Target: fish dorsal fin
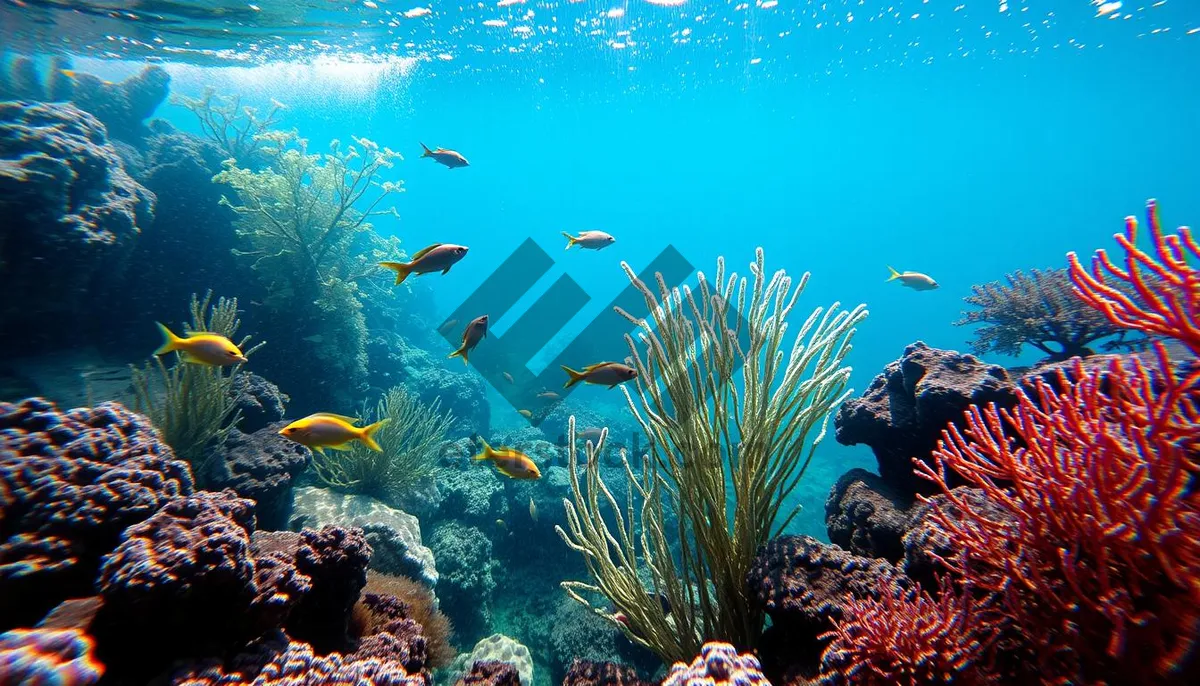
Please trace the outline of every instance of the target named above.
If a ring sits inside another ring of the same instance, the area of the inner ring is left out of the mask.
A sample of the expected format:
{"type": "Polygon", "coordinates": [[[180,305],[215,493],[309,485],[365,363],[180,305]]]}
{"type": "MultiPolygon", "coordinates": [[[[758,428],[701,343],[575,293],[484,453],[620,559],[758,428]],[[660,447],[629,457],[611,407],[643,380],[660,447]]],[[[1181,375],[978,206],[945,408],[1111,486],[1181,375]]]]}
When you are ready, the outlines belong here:
{"type": "Polygon", "coordinates": [[[585,366],[583,370],[585,372],[590,372],[609,365],[613,363],[607,362],[602,362],[585,366]]]}
{"type": "Polygon", "coordinates": [[[340,420],[352,424],[359,422],[360,418],[335,414],[333,413],[320,412],[309,415],[309,418],[328,418],[340,420]]]}
{"type": "Polygon", "coordinates": [[[419,259],[427,254],[433,250],[444,244],[441,243],[435,243],[422,249],[410,257],[410,261],[415,261],[419,259]]]}
{"type": "Polygon", "coordinates": [[[189,339],[202,336],[213,336],[224,337],[219,334],[213,332],[205,331],[185,331],[184,334],[185,338],[189,339]]]}

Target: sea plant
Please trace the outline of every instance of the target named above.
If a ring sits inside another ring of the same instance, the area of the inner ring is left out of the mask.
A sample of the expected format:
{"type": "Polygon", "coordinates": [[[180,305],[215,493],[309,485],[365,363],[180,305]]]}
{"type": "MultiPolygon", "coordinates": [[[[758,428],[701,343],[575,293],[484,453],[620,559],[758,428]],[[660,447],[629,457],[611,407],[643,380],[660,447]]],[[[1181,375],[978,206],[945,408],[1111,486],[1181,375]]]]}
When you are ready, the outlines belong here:
{"type": "Polygon", "coordinates": [[[724,259],[719,260],[714,282],[699,274],[696,294],[686,288],[668,289],[660,277],[657,295],[622,262],[626,275],[643,296],[651,314],[648,321],[623,313],[639,329],[637,339],[626,337],[638,375],[635,393],[623,388],[627,402],[648,440],[648,452],[636,468],[623,459],[629,488],[624,508],[601,477],[598,457],[605,441],[588,447],[582,486],[572,419],[568,444],[572,498],[565,501],[567,528],[556,528],[566,544],[581,554],[593,580],[563,582],[568,594],[614,624],[632,641],[649,648],[667,663],[690,660],[705,641],[717,640],[755,647],[765,622],[761,610],[747,598],[745,580],[758,548],[785,528],[799,508],[785,508],[823,436],[830,411],[845,398],[851,369],[842,365],[857,324],[868,314],[863,305],[847,311],[817,308],[800,327],[789,349],[785,340],[788,319],[809,277],[806,273],[795,286],[783,270],[768,278],[761,248],[750,266],[754,283],[725,273],[724,259]],[[588,600],[598,593],[612,606],[588,600]]]}
{"type": "Polygon", "coordinates": [[[382,214],[394,214],[394,208],[381,209],[387,197],[402,190],[401,184],[378,179],[401,155],[363,138],[354,138],[354,145],[344,146],[335,140],[326,154],[309,154],[307,142],[294,132],[268,131],[257,136],[269,165],[257,171],[240,167],[236,160],[226,160],[224,170],[213,179],[236,190],[236,200],[223,197],[221,203],[236,212],[236,230],[244,246],[235,253],[253,260],[252,267],[269,293],[264,301],[264,315],[282,328],[305,333],[291,340],[282,355],[291,359],[314,359],[324,381],[338,384],[323,391],[324,399],[341,405],[352,401],[353,392],[366,386],[366,331],[360,282],[366,283],[377,269],[367,257],[395,249],[395,240],[387,241],[376,235],[367,219],[382,214]]]}
{"type": "Polygon", "coordinates": [[[1018,271],[1005,276],[1005,283],[995,282],[972,286],[972,293],[963,300],[977,309],[965,311],[955,325],[960,326],[979,324],[970,345],[974,354],[983,355],[993,352],[1004,355],[1018,356],[1025,344],[1044,352],[1050,361],[1061,361],[1077,356],[1084,357],[1095,354],[1094,345],[1104,339],[1111,339],[1105,346],[1110,349],[1135,346],[1145,342],[1125,339],[1130,329],[1112,321],[1080,299],[1073,288],[1066,269],[1035,270],[1028,274],[1018,271]]]}
{"type": "Polygon", "coordinates": [[[192,98],[182,95],[172,96],[172,103],[186,108],[196,115],[201,130],[205,136],[214,142],[230,157],[242,164],[249,165],[254,161],[261,144],[260,136],[271,130],[278,122],[286,105],[271,99],[270,108],[263,113],[257,108],[241,105],[241,95],[217,95],[214,88],[206,87],[200,98],[192,98]]]}
{"type": "MultiPolygon", "coordinates": [[[[225,368],[185,362],[177,352],[169,368],[158,355],[140,368],[131,367],[135,409],[148,417],[177,455],[189,463],[199,486],[203,487],[208,470],[207,462],[241,418],[233,390],[236,377],[242,370],[241,363],[225,368]]],[[[183,326],[187,333],[202,332],[217,333],[233,340],[240,326],[236,298],[219,298],[214,305],[210,291],[201,299],[193,293],[190,304],[191,320],[183,326]]],[[[252,337],[246,336],[236,343],[247,358],[266,343],[247,347],[252,337]]]]}
{"type": "Polygon", "coordinates": [[[441,412],[439,398],[428,405],[422,404],[402,387],[394,387],[385,394],[372,409],[364,404],[362,414],[363,425],[386,419],[391,420],[374,435],[383,452],[372,451],[356,441],[346,451],[314,452],[312,464],[313,473],[322,485],[344,492],[363,494],[393,504],[415,484],[432,473],[437,461],[438,452],[453,418],[451,411],[441,412]]]}

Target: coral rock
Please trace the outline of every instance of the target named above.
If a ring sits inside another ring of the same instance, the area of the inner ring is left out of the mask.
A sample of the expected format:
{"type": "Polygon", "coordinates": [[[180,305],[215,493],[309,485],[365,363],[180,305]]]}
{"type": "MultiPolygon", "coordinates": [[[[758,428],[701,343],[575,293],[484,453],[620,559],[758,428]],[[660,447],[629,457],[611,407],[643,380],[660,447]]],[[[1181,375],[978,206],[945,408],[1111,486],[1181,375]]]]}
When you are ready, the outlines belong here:
{"type": "Polygon", "coordinates": [[[933,485],[914,476],[912,458],[928,459],[947,424],[954,422],[962,425],[964,411],[971,405],[984,405],[993,402],[1002,407],[1010,407],[1016,403],[1015,387],[1004,368],[984,363],[974,356],[932,348],[920,341],[906,347],[900,359],[887,365],[883,373],[877,376],[860,398],[848,400],[840,408],[835,419],[837,441],[845,445],[867,444],[875,454],[882,479],[902,497],[918,493],[933,494],[933,485]]]}
{"type": "Polygon", "coordinates": [[[311,645],[294,642],[254,673],[252,659],[246,667],[227,670],[219,666],[207,665],[181,671],[172,680],[173,686],[429,686],[428,676],[409,674],[400,663],[390,659],[360,658],[333,653],[321,657],[316,655],[311,645]]]}
{"type": "Polygon", "coordinates": [[[432,532],[429,545],[441,567],[438,593],[442,609],[451,619],[461,640],[472,640],[481,635],[490,622],[493,593],[496,588],[494,573],[498,565],[494,559],[492,544],[481,530],[453,521],[438,524],[432,532]]]}
{"type": "Polygon", "coordinates": [[[85,686],[98,682],[105,668],[92,657],[93,641],[80,631],[72,629],[19,629],[0,634],[0,684],[41,685],[62,684],[72,686],[85,686]]]}
{"type": "Polygon", "coordinates": [[[882,558],[894,563],[900,562],[904,555],[903,537],[907,530],[909,508],[913,502],[896,494],[880,477],[860,469],[854,469],[841,476],[832,489],[826,503],[826,524],[830,541],[854,554],[874,558],[882,558]]]}
{"type": "Polygon", "coordinates": [[[257,503],[256,512],[259,527],[266,530],[279,530],[287,527],[292,507],[294,479],[307,468],[311,457],[309,449],[277,434],[283,423],[279,422],[250,434],[236,430],[232,431],[218,452],[219,459],[210,460],[211,472],[207,476],[207,481],[214,489],[231,488],[241,497],[252,499],[257,503]]]}
{"type": "Polygon", "coordinates": [[[563,686],[650,686],[650,682],[645,681],[640,677],[635,669],[629,666],[610,662],[594,662],[589,660],[575,659],[571,664],[563,681],[563,686]]]}
{"type": "Polygon", "coordinates": [[[141,123],[151,115],[169,94],[170,75],[161,66],[149,65],[136,74],[119,83],[106,82],[91,74],[82,73],[76,74],[73,101],[79,108],[92,114],[103,123],[111,137],[133,143],[138,141],[149,132],[141,123]]]}
{"type": "MultiPolygon", "coordinates": [[[[929,502],[918,503],[911,511],[906,533],[903,539],[904,553],[904,570],[909,577],[919,582],[931,594],[938,590],[937,576],[947,572],[946,566],[938,560],[954,560],[962,550],[937,526],[929,520],[933,504],[937,504],[941,510],[954,520],[962,520],[964,514],[943,493],[929,498],[929,502]]],[[[1009,522],[1015,524],[1013,517],[990,500],[981,489],[960,487],[953,490],[955,494],[969,504],[974,512],[992,522],[1000,523],[1009,522]]]]}
{"type": "Polygon", "coordinates": [[[65,597],[89,595],[101,556],[113,550],[123,529],[146,519],[170,499],[192,493],[193,485],[188,465],[175,457],[147,420],[114,402],[63,412],[47,401],[35,398],[16,404],[0,403],[0,492],[5,504],[0,515],[0,599],[0,626],[29,625],[65,597]]]}
{"type": "Polygon", "coordinates": [[[238,426],[244,433],[254,433],[273,423],[284,419],[288,395],[282,392],[277,385],[254,373],[243,371],[235,377],[231,393],[236,400],[241,416],[238,426]]]}
{"type": "Polygon", "coordinates": [[[455,686],[520,686],[521,682],[516,668],[508,662],[483,660],[472,663],[470,670],[456,680],[455,686]]]}
{"type": "Polygon", "coordinates": [[[700,655],[696,657],[690,665],[679,662],[672,666],[661,686],[716,686],[728,684],[739,686],[771,686],[761,671],[760,663],[753,655],[745,654],[739,655],[734,647],[726,643],[710,642],[702,647],[700,655]]]}
{"type": "Polygon", "coordinates": [[[439,577],[432,551],[422,543],[420,525],[417,518],[398,509],[392,508],[369,496],[339,493],[325,488],[305,487],[296,491],[293,503],[293,521],[312,527],[331,525],[362,528],[373,552],[369,568],[382,573],[406,576],[423,582],[432,588],[437,584],[439,577]]]}
{"type": "Polygon", "coordinates": [[[528,648],[512,638],[497,633],[481,640],[475,645],[471,652],[464,660],[465,664],[477,665],[482,662],[498,662],[510,664],[516,671],[523,686],[533,686],[534,663],[528,648]]]}

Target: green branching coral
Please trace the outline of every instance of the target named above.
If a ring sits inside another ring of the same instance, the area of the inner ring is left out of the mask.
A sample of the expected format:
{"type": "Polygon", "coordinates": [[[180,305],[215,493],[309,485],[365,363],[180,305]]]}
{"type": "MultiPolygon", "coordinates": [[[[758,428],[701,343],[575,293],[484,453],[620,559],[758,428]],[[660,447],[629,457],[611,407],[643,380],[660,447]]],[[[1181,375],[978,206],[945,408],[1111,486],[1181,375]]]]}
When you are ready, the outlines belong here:
{"type": "Polygon", "coordinates": [[[362,137],[346,148],[334,140],[327,154],[309,154],[306,141],[292,132],[271,131],[257,136],[269,165],[257,171],[240,167],[231,159],[214,179],[235,189],[238,200],[221,200],[237,214],[236,229],[246,248],[236,253],[254,260],[252,265],[269,294],[264,303],[265,315],[304,335],[297,337],[295,349],[281,351],[285,356],[317,361],[325,379],[337,379],[342,388],[329,389],[327,396],[336,404],[347,404],[355,390],[366,387],[366,325],[362,310],[362,284],[371,283],[377,255],[397,253],[396,239],[386,240],[376,235],[367,219],[382,214],[394,214],[394,208],[381,209],[387,197],[402,190],[401,184],[378,179],[401,156],[362,137]]]}
{"type": "Polygon", "coordinates": [[[323,485],[344,492],[364,494],[392,504],[421,479],[431,474],[436,463],[438,451],[453,420],[452,412],[440,412],[440,399],[429,405],[423,405],[401,387],[395,387],[386,393],[373,410],[363,407],[363,425],[370,424],[385,418],[391,420],[374,435],[383,452],[371,451],[357,442],[351,442],[349,451],[314,452],[312,466],[314,474],[323,485]]]}
{"type": "Polygon", "coordinates": [[[172,96],[172,103],[186,108],[196,115],[202,132],[224,150],[227,155],[242,164],[249,164],[261,145],[259,136],[267,132],[277,123],[286,106],[272,99],[270,109],[261,114],[257,108],[241,105],[240,95],[218,96],[212,88],[206,88],[200,98],[191,98],[181,95],[172,96]]]}
{"type": "Polygon", "coordinates": [[[1113,324],[1100,312],[1090,307],[1077,296],[1065,269],[1034,270],[1028,275],[1018,271],[1005,276],[1006,283],[995,282],[972,286],[972,294],[963,299],[966,303],[979,309],[962,312],[963,316],[955,325],[983,324],[976,332],[970,344],[975,355],[991,353],[1018,356],[1023,345],[1028,344],[1047,354],[1051,362],[1095,354],[1091,346],[1100,339],[1116,336],[1109,344],[1110,348],[1137,344],[1124,338],[1128,331],[1113,324]]]}
{"type": "Polygon", "coordinates": [[[785,501],[795,489],[825,432],[828,415],[848,394],[849,368],[842,365],[856,326],[868,314],[862,305],[850,311],[816,309],[801,327],[789,349],[785,340],[787,320],[809,277],[805,274],[792,292],[792,279],[780,270],[767,280],[761,248],[752,267],[753,283],[725,273],[723,259],[718,264],[715,282],[699,276],[698,292],[667,288],[660,278],[657,296],[623,263],[627,275],[644,296],[652,320],[629,319],[639,327],[638,343],[627,337],[638,374],[636,396],[623,388],[631,409],[651,444],[639,470],[625,463],[630,495],[622,507],[599,476],[598,447],[589,447],[584,484],[580,485],[572,422],[569,454],[573,499],[566,502],[568,528],[557,531],[567,544],[582,555],[593,582],[563,582],[567,592],[669,663],[694,657],[704,641],[719,640],[753,648],[762,632],[764,617],[746,597],[745,579],[758,548],[783,529],[799,508],[785,512],[785,501]],[[618,622],[614,612],[587,600],[593,593],[605,596],[626,620],[618,622]],[[744,382],[734,380],[740,369],[744,382]],[[659,596],[668,600],[669,614],[659,596]]]}
{"type": "MultiPolygon", "coordinates": [[[[199,485],[203,486],[208,471],[206,462],[240,419],[235,397],[232,390],[236,376],[241,372],[241,364],[225,368],[187,363],[176,353],[173,365],[167,367],[159,357],[139,368],[131,368],[135,410],[148,416],[178,457],[188,462],[199,485]]],[[[201,301],[194,293],[190,302],[191,322],[185,325],[185,331],[218,333],[232,340],[240,326],[236,299],[219,298],[215,305],[211,303],[212,295],[210,290],[201,301]]],[[[251,336],[245,336],[237,344],[247,358],[262,347],[264,342],[247,349],[251,336]]]]}

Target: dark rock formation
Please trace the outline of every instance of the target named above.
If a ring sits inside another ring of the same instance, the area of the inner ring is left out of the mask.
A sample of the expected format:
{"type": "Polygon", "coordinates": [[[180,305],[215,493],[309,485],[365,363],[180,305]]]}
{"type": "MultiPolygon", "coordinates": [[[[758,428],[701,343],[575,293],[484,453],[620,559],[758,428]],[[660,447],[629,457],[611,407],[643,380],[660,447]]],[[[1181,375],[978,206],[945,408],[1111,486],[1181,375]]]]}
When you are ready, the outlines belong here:
{"type": "Polygon", "coordinates": [[[156,65],[148,65],[138,73],[118,83],[105,81],[91,74],[77,73],[74,78],[73,102],[81,109],[92,114],[104,124],[111,138],[133,143],[138,142],[148,134],[148,129],[142,124],[168,96],[170,77],[166,70],[156,65]]]}
{"type": "Polygon", "coordinates": [[[1003,367],[985,364],[973,356],[931,348],[919,341],[908,346],[900,359],[888,365],[882,374],[878,375],[860,398],[849,400],[842,405],[835,418],[836,438],[843,445],[867,444],[875,454],[883,480],[901,497],[918,493],[931,494],[935,487],[913,474],[912,458],[927,459],[935,448],[942,431],[951,422],[962,423],[964,413],[970,405],[983,405],[994,402],[1003,407],[1011,407],[1016,401],[1014,385],[1003,367]]]}
{"type": "Polygon", "coordinates": [[[906,532],[912,500],[897,494],[878,476],[861,469],[853,469],[842,476],[833,487],[826,502],[826,524],[830,541],[856,555],[873,558],[882,558],[897,564],[904,556],[903,536],[906,532]]]}
{"type": "Polygon", "coordinates": [[[521,686],[521,684],[517,670],[511,663],[488,660],[489,661],[477,661],[473,663],[470,670],[455,682],[455,686],[521,686]]]}
{"type": "MultiPolygon", "coordinates": [[[[242,371],[235,378],[231,392],[237,403],[241,418],[238,424],[238,429],[247,434],[252,434],[284,418],[288,396],[280,390],[278,386],[253,372],[242,371]]],[[[260,512],[260,527],[262,517],[260,512]]]]}
{"type": "Polygon", "coordinates": [[[265,530],[286,530],[291,513],[294,481],[307,467],[311,458],[309,449],[279,435],[278,430],[286,423],[277,422],[250,434],[236,430],[232,431],[218,452],[217,459],[210,460],[211,472],[204,479],[213,489],[232,488],[239,496],[254,500],[257,504],[256,510],[259,527],[265,530]]]}
{"type": "Polygon", "coordinates": [[[629,666],[610,662],[596,662],[588,660],[576,659],[570,665],[562,682],[563,686],[650,686],[650,682],[643,680],[634,668],[629,666]]]}
{"type": "MultiPolygon", "coordinates": [[[[958,507],[950,503],[946,495],[941,494],[931,497],[928,503],[919,503],[912,508],[906,534],[903,539],[904,551],[904,568],[907,575],[932,593],[938,590],[937,577],[947,572],[946,566],[938,560],[954,561],[959,551],[954,543],[930,522],[931,509],[936,506],[953,519],[961,519],[962,513],[958,507]]],[[[960,487],[953,490],[954,494],[969,503],[971,511],[981,514],[990,521],[999,522],[1011,521],[1011,517],[991,500],[979,489],[960,487]]]]}

